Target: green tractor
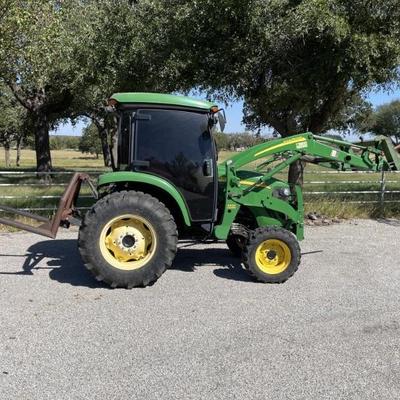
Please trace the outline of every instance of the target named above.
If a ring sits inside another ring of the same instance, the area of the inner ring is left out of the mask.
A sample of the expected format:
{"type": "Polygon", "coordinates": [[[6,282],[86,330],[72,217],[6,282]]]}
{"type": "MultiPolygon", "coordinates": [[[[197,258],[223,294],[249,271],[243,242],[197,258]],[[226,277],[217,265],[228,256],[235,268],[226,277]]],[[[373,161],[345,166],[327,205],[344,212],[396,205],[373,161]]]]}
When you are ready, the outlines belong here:
{"type": "Polygon", "coordinates": [[[15,212],[43,222],[39,228],[2,218],[0,222],[47,236],[55,238],[58,227],[76,223],[80,225],[78,247],[85,265],[99,281],[103,281],[112,286],[129,288],[148,285],[158,279],[173,262],[177,249],[178,239],[224,240],[233,254],[241,258],[247,271],[261,282],[282,283],[292,276],[298,268],[301,256],[299,241],[304,237],[304,219],[302,191],[298,185],[292,186],[276,176],[293,163],[301,160],[340,170],[400,170],[400,159],[388,138],[378,138],[370,143],[354,144],[306,133],[282,139],[267,141],[235,155],[222,163],[217,163],[217,151],[213,133],[217,124],[223,129],[225,122],[224,112],[213,103],[182,96],[148,93],[117,93],[110,98],[109,105],[118,116],[118,136],[114,157],[114,171],[100,176],[96,188],[92,188],[98,200],[80,222],[74,206],[82,181],[91,182],[86,174],[76,174],[66,190],[54,219],[48,222],[41,217],[22,212],[15,212]]]}

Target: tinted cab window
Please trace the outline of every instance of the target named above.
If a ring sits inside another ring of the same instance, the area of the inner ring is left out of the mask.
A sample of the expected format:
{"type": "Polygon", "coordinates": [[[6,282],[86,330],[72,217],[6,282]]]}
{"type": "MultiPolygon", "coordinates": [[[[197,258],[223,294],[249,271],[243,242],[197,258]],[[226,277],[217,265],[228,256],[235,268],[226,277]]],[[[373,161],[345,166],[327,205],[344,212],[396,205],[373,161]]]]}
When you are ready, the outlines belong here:
{"type": "Polygon", "coordinates": [[[149,161],[149,166],[145,168],[145,171],[161,176],[169,180],[180,190],[188,205],[193,220],[202,221],[213,219],[214,201],[214,173],[215,165],[213,145],[209,129],[209,119],[208,114],[177,110],[142,109],[137,111],[136,120],[136,135],[135,156],[136,160],[149,161]]]}

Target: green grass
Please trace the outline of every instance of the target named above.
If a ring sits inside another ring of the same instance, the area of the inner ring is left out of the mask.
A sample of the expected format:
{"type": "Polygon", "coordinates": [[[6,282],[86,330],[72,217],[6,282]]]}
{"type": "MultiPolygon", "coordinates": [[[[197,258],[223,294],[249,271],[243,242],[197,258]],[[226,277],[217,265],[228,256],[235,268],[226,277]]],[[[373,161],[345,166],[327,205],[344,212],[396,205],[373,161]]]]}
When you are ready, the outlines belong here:
{"type": "MultiPolygon", "coordinates": [[[[102,158],[97,159],[90,155],[81,153],[81,152],[73,150],[54,150],[51,152],[52,156],[52,163],[55,170],[72,169],[104,169],[104,166],[102,158]]],[[[36,156],[33,150],[24,149],[22,152],[20,169],[34,169],[36,162],[36,156]]],[[[0,169],[4,170],[5,168],[4,148],[0,147],[0,169]]],[[[12,163],[11,168],[6,168],[13,170],[17,168],[15,163],[16,157],[16,151],[11,149],[11,161],[12,163]]]]}

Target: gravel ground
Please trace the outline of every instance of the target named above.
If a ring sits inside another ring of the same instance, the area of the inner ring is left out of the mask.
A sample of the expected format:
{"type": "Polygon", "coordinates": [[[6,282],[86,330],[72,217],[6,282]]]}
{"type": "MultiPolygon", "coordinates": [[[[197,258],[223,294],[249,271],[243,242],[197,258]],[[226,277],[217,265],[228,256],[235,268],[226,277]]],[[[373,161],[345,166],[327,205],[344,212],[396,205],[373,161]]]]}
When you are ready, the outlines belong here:
{"type": "Polygon", "coordinates": [[[358,221],[354,223],[320,227],[307,227],[306,239],[302,244],[303,262],[296,275],[283,285],[267,285],[253,282],[242,269],[238,260],[230,256],[224,244],[194,245],[180,244],[181,249],[172,269],[166,272],[157,283],[145,289],[111,290],[95,281],[83,268],[76,247],[76,232],[61,233],[59,240],[51,241],[26,233],[0,235],[0,400],[51,399],[305,399],[400,399],[400,313],[399,306],[400,270],[399,221],[358,221]]]}

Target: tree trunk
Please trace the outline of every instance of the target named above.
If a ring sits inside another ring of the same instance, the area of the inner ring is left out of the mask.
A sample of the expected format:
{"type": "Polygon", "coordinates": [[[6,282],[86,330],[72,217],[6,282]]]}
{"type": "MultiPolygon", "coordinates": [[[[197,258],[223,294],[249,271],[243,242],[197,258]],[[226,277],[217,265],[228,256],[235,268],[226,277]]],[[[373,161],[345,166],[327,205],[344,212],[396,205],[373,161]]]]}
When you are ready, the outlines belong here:
{"type": "Polygon", "coordinates": [[[52,165],[50,149],[49,126],[48,120],[46,114],[39,114],[35,116],[35,144],[36,156],[37,172],[42,172],[46,173],[43,177],[47,180],[50,177],[47,173],[52,171],[52,165]]]}
{"type": "Polygon", "coordinates": [[[110,167],[112,165],[110,147],[108,141],[108,132],[107,128],[96,126],[98,127],[99,135],[101,140],[103,156],[104,160],[104,164],[106,167],[110,167]]]}
{"type": "Polygon", "coordinates": [[[5,167],[7,168],[11,166],[10,157],[10,143],[11,142],[7,141],[4,143],[5,157],[5,167]]]}
{"type": "MultiPolygon", "coordinates": [[[[268,121],[268,124],[273,127],[276,132],[280,134],[282,138],[286,138],[296,134],[300,133],[301,131],[297,125],[296,121],[292,116],[287,116],[284,120],[273,118],[265,118],[265,121],[268,121]]],[[[305,163],[299,160],[289,165],[288,178],[288,183],[291,185],[303,185],[303,174],[305,163]]]]}
{"type": "Polygon", "coordinates": [[[109,128],[106,118],[98,116],[95,112],[89,115],[92,121],[96,127],[98,131],[99,137],[101,141],[103,157],[105,166],[108,167],[112,166],[112,157],[110,148],[108,140],[109,136],[109,128]]]}
{"type": "Polygon", "coordinates": [[[23,137],[24,136],[20,135],[17,137],[16,144],[16,152],[17,150],[16,159],[16,166],[18,167],[20,166],[21,158],[21,153],[22,147],[23,137]]]}
{"type": "Polygon", "coordinates": [[[101,139],[101,146],[103,150],[104,164],[104,166],[109,167],[111,167],[111,154],[110,147],[108,143],[108,133],[106,129],[104,129],[101,133],[100,137],[101,139]]]}
{"type": "Polygon", "coordinates": [[[288,179],[289,184],[292,185],[298,185],[302,187],[304,182],[304,174],[305,162],[301,161],[302,160],[297,160],[289,166],[288,179]]]}
{"type": "Polygon", "coordinates": [[[117,117],[114,116],[114,118],[112,118],[112,123],[109,133],[110,131],[111,143],[111,160],[112,168],[115,170],[117,168],[118,160],[118,130],[116,127],[118,126],[118,122],[117,117]]]}

